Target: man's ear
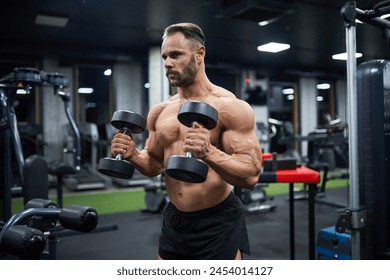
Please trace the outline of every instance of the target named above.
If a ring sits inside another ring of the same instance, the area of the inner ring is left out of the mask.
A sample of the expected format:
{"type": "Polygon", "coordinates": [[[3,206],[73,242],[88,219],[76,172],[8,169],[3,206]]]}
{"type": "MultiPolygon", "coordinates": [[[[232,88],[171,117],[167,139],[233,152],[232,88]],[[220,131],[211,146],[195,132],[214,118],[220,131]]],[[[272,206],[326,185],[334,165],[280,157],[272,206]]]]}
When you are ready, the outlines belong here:
{"type": "Polygon", "coordinates": [[[197,51],[196,54],[196,58],[198,61],[203,59],[205,56],[205,46],[201,46],[197,51]]]}

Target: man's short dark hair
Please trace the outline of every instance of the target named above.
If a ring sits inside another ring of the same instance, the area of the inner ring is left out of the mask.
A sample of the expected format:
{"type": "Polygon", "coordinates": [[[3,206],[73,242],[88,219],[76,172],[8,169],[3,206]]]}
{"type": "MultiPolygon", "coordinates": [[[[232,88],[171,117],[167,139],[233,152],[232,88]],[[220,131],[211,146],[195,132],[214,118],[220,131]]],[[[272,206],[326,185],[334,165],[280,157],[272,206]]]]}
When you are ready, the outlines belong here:
{"type": "Polygon", "coordinates": [[[193,39],[198,42],[202,45],[205,45],[205,38],[204,34],[202,30],[198,25],[191,23],[176,23],[178,24],[173,24],[167,27],[164,31],[163,37],[161,38],[165,39],[168,36],[178,32],[182,33],[187,39],[193,39]]]}

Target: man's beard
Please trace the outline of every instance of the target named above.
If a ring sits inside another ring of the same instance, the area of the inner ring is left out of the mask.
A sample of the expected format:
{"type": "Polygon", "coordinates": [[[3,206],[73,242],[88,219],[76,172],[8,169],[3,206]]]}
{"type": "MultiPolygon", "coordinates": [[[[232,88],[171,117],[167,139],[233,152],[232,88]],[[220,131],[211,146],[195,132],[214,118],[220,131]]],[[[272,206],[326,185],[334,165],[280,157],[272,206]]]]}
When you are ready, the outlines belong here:
{"type": "Polygon", "coordinates": [[[166,75],[172,86],[181,87],[185,87],[191,85],[194,81],[196,74],[197,70],[194,56],[192,56],[190,63],[184,68],[182,73],[172,71],[174,72],[167,71],[166,75]],[[168,76],[172,74],[175,75],[175,79],[171,80],[168,76]]]}

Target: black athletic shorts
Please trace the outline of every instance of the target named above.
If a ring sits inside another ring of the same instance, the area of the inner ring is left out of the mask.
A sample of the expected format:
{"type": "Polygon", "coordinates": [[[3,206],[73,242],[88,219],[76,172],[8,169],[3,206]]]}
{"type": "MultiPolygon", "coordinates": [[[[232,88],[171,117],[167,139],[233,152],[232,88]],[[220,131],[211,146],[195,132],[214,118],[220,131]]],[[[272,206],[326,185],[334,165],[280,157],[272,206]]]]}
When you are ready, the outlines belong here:
{"type": "Polygon", "coordinates": [[[190,259],[205,260],[231,260],[235,259],[238,248],[243,253],[250,254],[250,249],[243,207],[239,198],[233,192],[221,203],[211,208],[194,212],[181,212],[171,203],[169,203],[164,213],[162,229],[159,241],[159,256],[163,259],[179,259],[186,260],[190,259]]]}

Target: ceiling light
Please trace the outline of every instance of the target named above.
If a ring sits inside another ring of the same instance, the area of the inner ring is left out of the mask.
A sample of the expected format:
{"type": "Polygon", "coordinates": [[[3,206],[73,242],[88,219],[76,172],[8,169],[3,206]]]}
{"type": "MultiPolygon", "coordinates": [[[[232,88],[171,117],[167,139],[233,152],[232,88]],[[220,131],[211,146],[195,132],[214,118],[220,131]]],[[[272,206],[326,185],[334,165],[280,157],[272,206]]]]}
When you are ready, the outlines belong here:
{"type": "Polygon", "coordinates": [[[279,20],[280,18],[281,17],[277,17],[273,18],[265,20],[258,22],[258,25],[262,27],[270,24],[279,20]]]}
{"type": "Polygon", "coordinates": [[[112,74],[112,70],[111,69],[107,69],[104,71],[104,75],[106,76],[110,76],[112,74]]]}
{"type": "Polygon", "coordinates": [[[321,83],[316,85],[317,89],[321,90],[325,90],[330,88],[331,87],[329,83],[321,83]]]}
{"type": "Polygon", "coordinates": [[[262,21],[257,24],[260,26],[265,26],[269,24],[270,22],[266,20],[264,21],[262,21]]]}
{"type": "Polygon", "coordinates": [[[28,93],[27,92],[25,89],[17,89],[16,94],[19,94],[17,95],[22,94],[24,95],[28,93]]]}
{"type": "MultiPolygon", "coordinates": [[[[332,59],[337,60],[347,60],[347,53],[341,53],[333,55],[332,54],[332,59]]],[[[359,58],[363,56],[362,53],[356,53],[355,56],[357,58],[359,58]]]]}
{"type": "Polygon", "coordinates": [[[390,14],[385,14],[379,17],[382,19],[385,19],[389,17],[390,17],[390,14]]]}
{"type": "Polygon", "coordinates": [[[38,14],[35,19],[35,24],[42,25],[52,26],[57,27],[65,27],[67,24],[69,19],[66,17],[58,16],[54,16],[38,14]]]}
{"type": "Polygon", "coordinates": [[[292,94],[294,93],[294,89],[292,88],[286,88],[282,90],[282,93],[287,95],[292,94]]]}
{"type": "Polygon", "coordinates": [[[271,42],[260,46],[258,46],[257,50],[259,51],[275,53],[282,51],[283,51],[290,48],[290,45],[288,44],[279,43],[273,42],[271,42]]]}
{"type": "Polygon", "coordinates": [[[316,99],[318,102],[322,102],[324,99],[324,97],[322,96],[317,96],[316,99]]]}
{"type": "Polygon", "coordinates": [[[78,89],[78,93],[81,94],[89,94],[93,93],[94,90],[95,89],[91,88],[82,87],[78,89]]]}

